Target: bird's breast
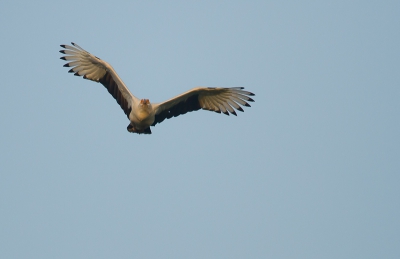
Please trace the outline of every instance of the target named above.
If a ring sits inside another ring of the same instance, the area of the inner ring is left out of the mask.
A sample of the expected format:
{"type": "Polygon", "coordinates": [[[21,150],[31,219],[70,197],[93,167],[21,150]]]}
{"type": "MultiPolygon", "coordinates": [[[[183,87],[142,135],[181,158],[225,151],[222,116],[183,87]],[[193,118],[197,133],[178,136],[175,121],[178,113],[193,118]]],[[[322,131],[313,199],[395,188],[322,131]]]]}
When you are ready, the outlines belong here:
{"type": "Polygon", "coordinates": [[[154,112],[150,111],[150,112],[145,110],[139,109],[135,109],[137,110],[132,110],[129,117],[130,121],[135,124],[136,128],[141,129],[145,129],[152,125],[155,119],[155,117],[154,112]]]}

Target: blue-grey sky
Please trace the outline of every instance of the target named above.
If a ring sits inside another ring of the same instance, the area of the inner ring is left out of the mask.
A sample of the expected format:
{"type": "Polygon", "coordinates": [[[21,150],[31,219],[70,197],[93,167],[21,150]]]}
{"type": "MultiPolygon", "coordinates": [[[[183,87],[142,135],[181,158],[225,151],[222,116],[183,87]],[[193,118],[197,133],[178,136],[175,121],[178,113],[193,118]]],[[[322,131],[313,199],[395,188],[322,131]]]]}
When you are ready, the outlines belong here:
{"type": "Polygon", "coordinates": [[[1,57],[0,132],[0,258],[357,258],[400,258],[400,120],[400,1],[202,1],[1,1],[0,6],[1,57]],[[222,87],[242,86],[256,94],[254,104],[236,117],[201,111],[167,120],[152,129],[153,135],[137,135],[125,131],[129,122],[119,106],[102,85],[68,74],[59,52],[61,45],[72,41],[111,64],[134,95],[157,103],[197,86],[222,87]]]}

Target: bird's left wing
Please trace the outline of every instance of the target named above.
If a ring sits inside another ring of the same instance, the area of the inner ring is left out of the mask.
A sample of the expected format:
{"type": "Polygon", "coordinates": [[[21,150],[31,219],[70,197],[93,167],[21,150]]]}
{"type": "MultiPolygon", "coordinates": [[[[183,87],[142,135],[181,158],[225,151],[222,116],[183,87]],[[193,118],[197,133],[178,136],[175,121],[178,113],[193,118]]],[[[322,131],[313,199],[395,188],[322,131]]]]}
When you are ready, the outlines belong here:
{"type": "Polygon", "coordinates": [[[155,120],[152,126],[172,117],[176,117],[185,113],[201,109],[213,111],[219,113],[223,113],[227,115],[231,114],[236,115],[235,109],[244,112],[240,105],[251,107],[246,101],[253,102],[255,101],[248,96],[254,96],[252,92],[245,91],[243,87],[223,88],[214,88],[198,87],[188,91],[164,102],[152,104],[155,111],[155,120]]]}
{"type": "Polygon", "coordinates": [[[67,72],[73,73],[77,76],[83,76],[84,79],[88,79],[102,84],[107,88],[108,92],[112,95],[128,117],[128,119],[132,108],[138,102],[138,98],[131,94],[131,93],[110,64],[91,54],[76,44],[72,42],[73,46],[65,45],[59,45],[65,49],[60,51],[62,53],[67,55],[60,58],[67,61],[70,61],[63,66],[72,68],[67,72]]]}

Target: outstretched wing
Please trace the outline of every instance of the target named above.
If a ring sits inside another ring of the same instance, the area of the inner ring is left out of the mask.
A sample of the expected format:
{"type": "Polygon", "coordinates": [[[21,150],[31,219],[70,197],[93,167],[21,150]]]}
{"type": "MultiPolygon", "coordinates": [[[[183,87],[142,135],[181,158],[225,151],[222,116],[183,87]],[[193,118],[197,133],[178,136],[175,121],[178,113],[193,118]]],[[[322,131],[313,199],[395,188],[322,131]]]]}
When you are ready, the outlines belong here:
{"type": "Polygon", "coordinates": [[[65,49],[60,51],[62,53],[67,55],[60,58],[69,62],[64,65],[64,67],[72,67],[68,72],[72,73],[76,76],[83,76],[84,79],[88,79],[103,84],[110,94],[112,95],[128,117],[128,119],[132,108],[138,101],[136,97],[130,93],[130,91],[119,77],[111,65],[86,51],[76,44],[72,42],[73,46],[65,45],[59,45],[65,49]]]}
{"type": "Polygon", "coordinates": [[[201,109],[213,111],[219,113],[223,113],[227,115],[232,114],[236,116],[235,109],[244,112],[240,105],[251,107],[246,101],[253,102],[255,101],[248,96],[254,96],[252,92],[244,91],[244,87],[224,88],[211,88],[197,87],[162,103],[153,104],[153,108],[155,111],[155,120],[152,126],[172,117],[176,117],[185,113],[201,109]]]}

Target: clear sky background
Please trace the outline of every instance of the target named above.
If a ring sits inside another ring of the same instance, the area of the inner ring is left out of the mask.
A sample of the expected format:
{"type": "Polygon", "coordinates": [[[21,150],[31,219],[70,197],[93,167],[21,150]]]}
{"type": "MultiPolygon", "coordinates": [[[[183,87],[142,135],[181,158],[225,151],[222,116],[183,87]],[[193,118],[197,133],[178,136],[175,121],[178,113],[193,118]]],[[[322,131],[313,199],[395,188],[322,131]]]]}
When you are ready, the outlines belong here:
{"type": "Polygon", "coordinates": [[[0,258],[363,258],[400,258],[400,1],[216,1],[1,1],[0,6],[1,57],[0,134],[0,258]],[[170,119],[152,128],[153,135],[130,134],[125,130],[129,122],[119,106],[102,85],[68,74],[58,45],[72,42],[110,63],[136,96],[160,102],[197,86],[222,87],[242,86],[256,94],[254,104],[236,117],[201,111],[170,119]]]}

